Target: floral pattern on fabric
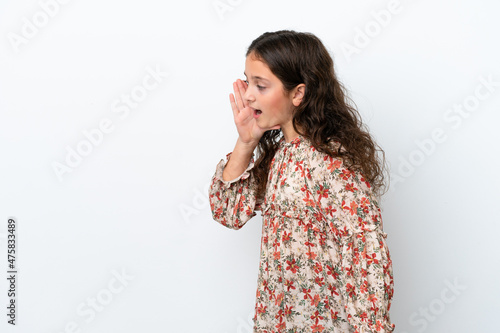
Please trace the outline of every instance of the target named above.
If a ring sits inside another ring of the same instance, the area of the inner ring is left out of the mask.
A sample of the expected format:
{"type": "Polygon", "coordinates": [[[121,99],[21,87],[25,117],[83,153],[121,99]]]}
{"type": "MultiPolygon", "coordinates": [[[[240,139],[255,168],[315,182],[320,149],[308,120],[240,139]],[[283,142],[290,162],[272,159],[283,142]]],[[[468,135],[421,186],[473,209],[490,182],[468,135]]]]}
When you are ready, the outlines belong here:
{"type": "Polygon", "coordinates": [[[282,136],[277,151],[271,163],[265,198],[256,198],[256,186],[252,173],[254,158],[253,154],[247,169],[238,177],[228,181],[223,181],[222,174],[231,153],[218,163],[209,190],[209,198],[213,219],[228,228],[239,230],[260,210],[263,217],[260,261],[258,273],[254,320],[254,333],[340,332],[344,333],[393,332],[395,325],[390,322],[389,311],[393,295],[393,278],[392,263],[386,242],[387,234],[381,230],[382,219],[378,203],[370,185],[359,172],[353,172],[345,167],[341,158],[333,158],[315,149],[308,139],[300,135],[287,144],[282,136]]]}

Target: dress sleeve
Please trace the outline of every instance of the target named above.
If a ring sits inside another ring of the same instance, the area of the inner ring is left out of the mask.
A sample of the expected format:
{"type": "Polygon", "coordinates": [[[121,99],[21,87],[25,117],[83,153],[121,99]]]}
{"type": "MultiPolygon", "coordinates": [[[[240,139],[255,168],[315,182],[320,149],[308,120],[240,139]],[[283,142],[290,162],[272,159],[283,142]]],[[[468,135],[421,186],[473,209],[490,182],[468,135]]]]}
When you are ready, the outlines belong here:
{"type": "Polygon", "coordinates": [[[338,288],[341,292],[346,312],[349,322],[354,328],[356,333],[381,333],[392,332],[396,326],[390,322],[389,314],[393,293],[393,276],[392,263],[386,242],[387,234],[381,230],[381,212],[377,201],[369,184],[360,173],[354,172],[346,169],[341,159],[326,155],[316,166],[316,173],[319,177],[314,186],[314,193],[311,193],[316,200],[327,224],[327,229],[337,245],[337,249],[339,255],[338,268],[339,274],[337,280],[338,288]]]}
{"type": "Polygon", "coordinates": [[[254,154],[253,154],[248,166],[242,174],[233,180],[223,180],[223,174],[224,168],[230,158],[232,151],[226,155],[226,160],[221,159],[217,166],[209,188],[209,200],[212,213],[213,219],[228,228],[237,230],[243,227],[252,217],[256,215],[255,211],[261,209],[262,200],[257,200],[256,195],[256,184],[252,170],[254,166],[254,154]]]}

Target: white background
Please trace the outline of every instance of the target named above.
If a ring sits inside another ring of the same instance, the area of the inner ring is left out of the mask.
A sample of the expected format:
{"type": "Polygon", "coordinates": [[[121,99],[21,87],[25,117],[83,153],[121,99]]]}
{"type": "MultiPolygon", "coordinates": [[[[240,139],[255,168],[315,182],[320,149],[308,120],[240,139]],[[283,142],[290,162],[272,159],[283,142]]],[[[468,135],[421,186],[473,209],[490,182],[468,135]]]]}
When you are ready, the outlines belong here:
{"type": "Polygon", "coordinates": [[[411,0],[391,1],[325,1],[201,0],[164,2],[148,0],[70,1],[52,8],[52,16],[45,15],[40,1],[0,1],[0,244],[1,254],[0,305],[1,332],[156,332],[229,333],[250,332],[256,289],[261,227],[260,213],[239,231],[229,230],[212,220],[208,199],[208,186],[217,163],[233,150],[237,135],[228,98],[234,79],[243,77],[245,53],[250,42],[264,32],[285,29],[314,32],[332,52],[339,79],[346,85],[376,140],[384,149],[393,174],[391,191],[383,197],[383,218],[394,267],[395,291],[391,314],[397,332],[496,332],[499,307],[498,193],[500,84],[499,3],[492,1],[411,0]],[[8,217],[16,217],[18,237],[17,326],[7,325],[6,235],[8,217]],[[59,178],[53,164],[66,165],[67,152],[79,148],[89,153],[59,178]],[[105,118],[114,127],[91,145],[82,132],[94,131],[105,118]],[[140,88],[149,68],[163,73],[153,90],[140,88]],[[121,96],[143,91],[147,95],[128,113],[121,96]],[[382,23],[381,12],[396,8],[382,23]],[[126,274],[129,278],[121,284],[114,275],[126,274]],[[493,81],[488,89],[480,79],[493,81]],[[452,108],[462,106],[461,115],[452,108]],[[35,30],[26,27],[35,22],[35,30]],[[439,142],[432,137],[439,132],[439,142]]]}

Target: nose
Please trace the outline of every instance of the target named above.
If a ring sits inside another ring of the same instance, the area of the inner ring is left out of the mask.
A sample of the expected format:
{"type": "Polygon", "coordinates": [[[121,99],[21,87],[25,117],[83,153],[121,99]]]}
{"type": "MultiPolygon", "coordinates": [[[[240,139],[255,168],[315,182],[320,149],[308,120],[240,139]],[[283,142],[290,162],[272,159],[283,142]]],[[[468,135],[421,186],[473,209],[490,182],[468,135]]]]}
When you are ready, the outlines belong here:
{"type": "Polygon", "coordinates": [[[253,95],[249,86],[245,87],[247,88],[243,96],[243,98],[248,104],[254,101],[255,99],[253,95]]]}

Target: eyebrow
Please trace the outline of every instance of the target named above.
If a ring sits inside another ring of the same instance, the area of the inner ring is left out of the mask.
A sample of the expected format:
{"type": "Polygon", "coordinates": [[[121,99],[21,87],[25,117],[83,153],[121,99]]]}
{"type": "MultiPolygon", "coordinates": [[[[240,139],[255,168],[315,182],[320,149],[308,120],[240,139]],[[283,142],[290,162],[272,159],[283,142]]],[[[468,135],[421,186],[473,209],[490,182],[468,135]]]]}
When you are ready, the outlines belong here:
{"type": "MultiPolygon", "coordinates": [[[[252,76],[251,78],[257,80],[269,81],[268,82],[270,81],[264,78],[259,76],[252,76]]],[[[247,76],[247,75],[244,71],[244,75],[247,76]]]]}

